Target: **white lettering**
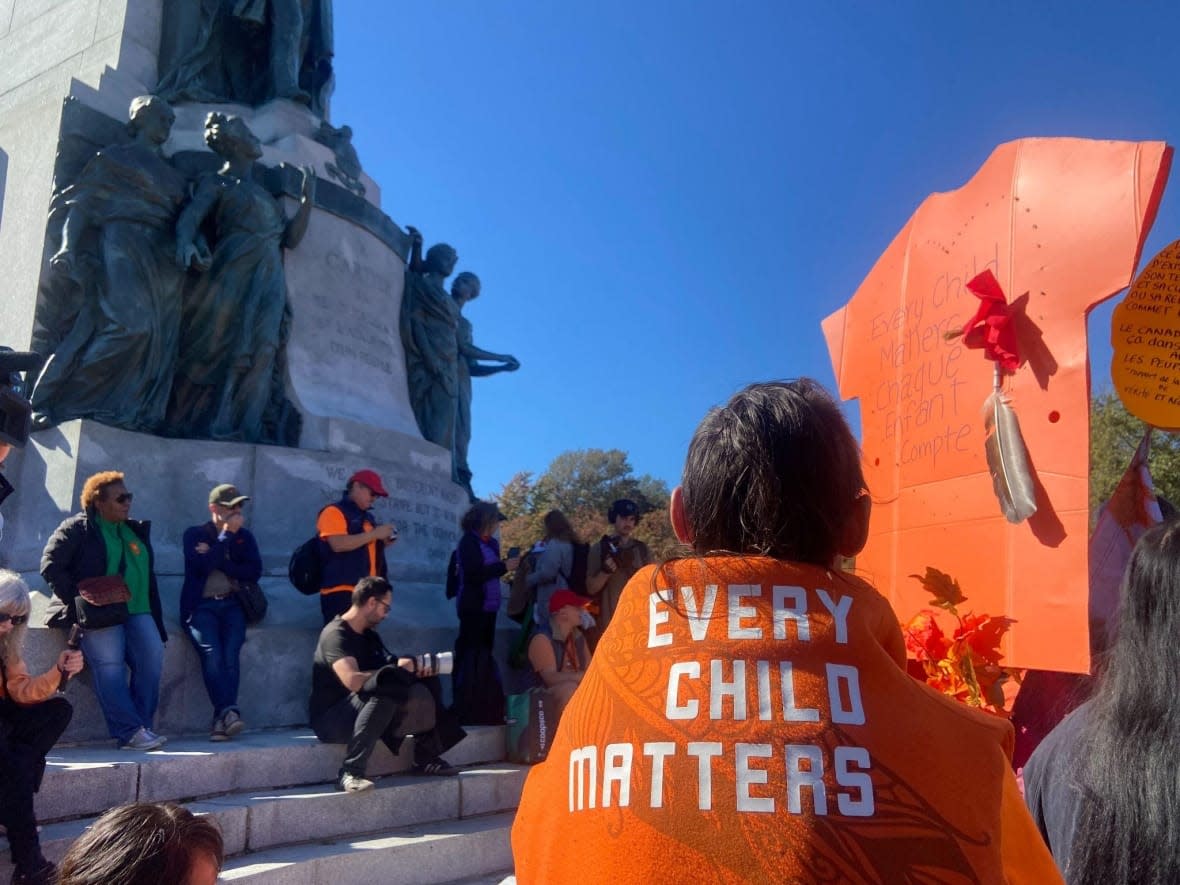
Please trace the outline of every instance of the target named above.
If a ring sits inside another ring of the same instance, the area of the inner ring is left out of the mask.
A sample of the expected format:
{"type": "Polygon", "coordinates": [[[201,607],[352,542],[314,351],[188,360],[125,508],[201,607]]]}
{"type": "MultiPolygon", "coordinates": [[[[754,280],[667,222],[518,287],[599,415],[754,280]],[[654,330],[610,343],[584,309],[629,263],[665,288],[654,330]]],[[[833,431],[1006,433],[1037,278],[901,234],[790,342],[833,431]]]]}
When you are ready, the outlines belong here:
{"type": "Polygon", "coordinates": [[[701,675],[701,666],[699,661],[674,662],[669,669],[669,675],[668,688],[666,696],[666,718],[670,720],[691,720],[696,718],[699,712],[699,702],[695,699],[689,699],[684,705],[679,705],[679,688],[681,676],[693,679],[699,679],[701,675]]]}
{"type": "Polygon", "coordinates": [[[820,718],[818,708],[800,708],[796,706],[792,663],[780,661],[780,674],[784,721],[801,722],[818,722],[820,718]]]}
{"type": "Polygon", "coordinates": [[[711,781],[711,759],[722,754],[722,745],[718,742],[689,742],[686,748],[689,755],[698,756],[698,808],[703,811],[711,809],[712,786],[711,781]]]}
{"type": "Polygon", "coordinates": [[[772,718],[771,704],[770,667],[770,662],[761,660],[756,662],[759,704],[759,720],[767,721],[772,718]]]}
{"type": "Polygon", "coordinates": [[[761,598],[761,587],[757,585],[729,585],[728,590],[728,637],[733,640],[746,639],[762,639],[762,630],[758,627],[742,627],[742,620],[757,618],[757,610],[754,606],[744,605],[742,601],[747,598],[761,598]]]}
{"type": "Polygon", "coordinates": [[[589,800],[589,808],[595,808],[597,788],[597,749],[594,745],[571,750],[569,762],[569,808],[570,812],[583,810],[586,806],[585,799],[589,800]],[[577,775],[577,801],[575,806],[575,767],[577,775]]]}
{"type": "Polygon", "coordinates": [[[846,596],[840,597],[838,601],[834,601],[825,589],[816,589],[821,602],[832,615],[835,629],[836,644],[848,644],[848,614],[853,598],[846,596]]]}
{"type": "Polygon", "coordinates": [[[828,690],[832,721],[837,724],[860,725],[866,724],[859,684],[859,673],[855,666],[828,663],[826,666],[828,690]],[[848,702],[845,706],[841,684],[847,685],[848,702]]]}
{"type": "Polygon", "coordinates": [[[607,745],[604,752],[602,792],[602,808],[611,808],[612,785],[617,784],[619,788],[619,807],[628,807],[630,800],[630,789],[633,754],[633,745],[629,743],[613,743],[607,745]]]}
{"type": "Polygon", "coordinates": [[[772,591],[773,619],[774,639],[787,640],[786,624],[789,619],[794,625],[799,641],[809,641],[809,624],[806,616],[807,610],[807,597],[804,588],[796,586],[773,586],[772,591]]]}
{"type": "Polygon", "coordinates": [[[750,790],[751,786],[757,784],[765,785],[768,781],[767,770],[750,767],[750,759],[755,758],[770,758],[772,751],[771,744],[759,744],[737,743],[735,746],[736,764],[735,770],[737,797],[737,811],[745,812],[773,813],[775,809],[774,799],[770,797],[756,797],[751,795],[750,790]]]}
{"type": "Polygon", "coordinates": [[[710,661],[710,719],[719,720],[723,718],[722,705],[726,697],[732,698],[733,708],[733,719],[739,721],[746,719],[746,692],[745,661],[740,659],[732,661],[733,679],[729,683],[724,680],[723,669],[724,661],[715,659],[710,661]]]}
{"type": "Polygon", "coordinates": [[[836,748],[834,753],[836,782],[841,786],[857,789],[860,795],[858,800],[845,793],[838,793],[837,803],[840,814],[851,817],[868,817],[874,815],[875,809],[872,778],[866,771],[871,768],[871,761],[867,749],[860,747],[841,746],[836,748]],[[849,766],[853,764],[859,767],[861,771],[850,771],[849,766]]]}
{"type": "Polygon", "coordinates": [[[681,587],[681,595],[684,603],[691,635],[694,641],[703,641],[706,637],[717,598],[718,586],[713,583],[705,587],[703,606],[698,610],[694,588],[689,586],[681,587]]]}
{"type": "Polygon", "coordinates": [[[788,802],[788,813],[798,815],[803,813],[802,790],[805,786],[811,789],[815,815],[822,816],[827,815],[826,792],[823,780],[823,758],[819,747],[812,745],[786,745],[786,767],[788,802]],[[807,769],[801,765],[805,760],[808,764],[807,769]]]}
{"type": "Polygon", "coordinates": [[[644,744],[643,754],[652,758],[650,805],[653,808],[663,808],[664,758],[675,754],[675,744],[671,742],[649,742],[644,744]]]}
{"type": "Polygon", "coordinates": [[[665,606],[670,602],[672,590],[660,590],[649,594],[649,625],[648,648],[664,647],[672,644],[674,638],[671,634],[658,632],[658,626],[669,622],[670,613],[665,606]]]}

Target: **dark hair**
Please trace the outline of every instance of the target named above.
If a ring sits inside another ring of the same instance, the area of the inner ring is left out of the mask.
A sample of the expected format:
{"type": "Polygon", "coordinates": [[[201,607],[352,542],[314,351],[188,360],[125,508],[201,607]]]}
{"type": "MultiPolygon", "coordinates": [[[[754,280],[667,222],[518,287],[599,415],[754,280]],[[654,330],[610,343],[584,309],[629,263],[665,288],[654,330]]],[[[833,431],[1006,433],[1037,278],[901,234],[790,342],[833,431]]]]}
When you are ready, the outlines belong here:
{"type": "Polygon", "coordinates": [[[352,591],[351,604],[358,608],[362,606],[370,599],[381,598],[392,592],[392,586],[386,578],[378,576],[366,576],[359,580],[352,591]]]}
{"type": "Polygon", "coordinates": [[[1176,749],[1180,744],[1180,699],[1175,690],[1175,674],[1180,671],[1180,559],[1180,522],[1173,521],[1149,529],[1134,547],[1122,586],[1117,631],[1097,684],[1082,737],[1085,754],[1078,775],[1080,806],[1068,863],[1069,881],[1081,885],[1180,882],[1180,783],[1176,776],[1176,749]]]}
{"type": "Polygon", "coordinates": [[[733,396],[725,406],[712,409],[703,419],[690,442],[681,485],[686,520],[693,537],[692,547],[699,554],[723,552],[764,555],[780,559],[827,566],[838,553],[848,518],[865,487],[858,446],[837,404],[818,382],[805,378],[794,381],[753,384],[733,396]]]}
{"type": "Polygon", "coordinates": [[[500,513],[497,503],[484,501],[475,501],[465,513],[461,519],[460,526],[463,531],[470,531],[477,534],[488,525],[493,525],[500,519],[500,513]]]}
{"type": "Polygon", "coordinates": [[[579,543],[579,539],[567,517],[559,510],[554,509],[545,514],[543,521],[547,539],[555,539],[573,543],[579,543]]]}
{"type": "Polygon", "coordinates": [[[57,882],[61,885],[158,885],[162,883],[187,883],[195,858],[203,853],[215,861],[219,870],[225,856],[221,833],[210,819],[196,816],[186,809],[174,803],[138,803],[115,808],[105,813],[71,845],[60,865],[57,882]]]}

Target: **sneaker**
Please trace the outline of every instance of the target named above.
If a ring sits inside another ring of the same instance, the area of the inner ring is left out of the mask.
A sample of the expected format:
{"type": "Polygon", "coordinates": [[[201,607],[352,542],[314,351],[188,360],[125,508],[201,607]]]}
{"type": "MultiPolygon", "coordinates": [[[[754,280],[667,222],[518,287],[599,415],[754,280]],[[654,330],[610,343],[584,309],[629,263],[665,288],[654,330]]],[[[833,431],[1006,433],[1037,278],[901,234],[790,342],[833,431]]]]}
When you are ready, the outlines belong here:
{"type": "Polygon", "coordinates": [[[221,742],[229,740],[229,736],[226,730],[224,717],[218,717],[213,720],[209,740],[213,742],[221,742]]]}
{"type": "Polygon", "coordinates": [[[128,750],[149,751],[158,749],[164,745],[166,739],[155,734],[142,726],[131,738],[120,744],[120,749],[128,750]]]}
{"type": "Polygon", "coordinates": [[[455,776],[459,774],[459,769],[449,764],[446,760],[441,757],[437,757],[424,763],[416,763],[413,768],[414,772],[419,774],[435,776],[455,776]]]}
{"type": "Polygon", "coordinates": [[[229,737],[234,737],[241,733],[244,727],[244,724],[237,710],[231,708],[225,712],[222,718],[225,734],[229,737]]]}
{"type": "Polygon", "coordinates": [[[159,742],[159,746],[163,747],[162,746],[167,743],[168,740],[169,739],[156,733],[150,729],[145,729],[152,739],[159,742]]]}
{"type": "Polygon", "coordinates": [[[374,782],[364,777],[356,776],[346,772],[341,775],[337,783],[337,789],[344,792],[355,793],[373,789],[375,785],[374,782]]]}
{"type": "Polygon", "coordinates": [[[56,880],[57,868],[53,863],[43,859],[42,865],[32,870],[28,870],[18,867],[14,870],[11,880],[11,885],[51,885],[56,880]]]}

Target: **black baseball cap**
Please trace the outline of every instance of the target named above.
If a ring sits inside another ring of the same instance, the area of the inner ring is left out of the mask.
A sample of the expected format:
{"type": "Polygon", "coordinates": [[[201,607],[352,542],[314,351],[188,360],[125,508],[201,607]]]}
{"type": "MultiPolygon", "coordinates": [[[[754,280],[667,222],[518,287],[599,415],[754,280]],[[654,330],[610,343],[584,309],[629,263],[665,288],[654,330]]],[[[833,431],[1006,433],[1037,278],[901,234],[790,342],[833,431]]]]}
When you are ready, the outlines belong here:
{"type": "Polygon", "coordinates": [[[638,519],[640,515],[640,509],[637,503],[629,499],[618,499],[612,503],[607,515],[607,521],[613,523],[619,516],[632,516],[638,519]]]}

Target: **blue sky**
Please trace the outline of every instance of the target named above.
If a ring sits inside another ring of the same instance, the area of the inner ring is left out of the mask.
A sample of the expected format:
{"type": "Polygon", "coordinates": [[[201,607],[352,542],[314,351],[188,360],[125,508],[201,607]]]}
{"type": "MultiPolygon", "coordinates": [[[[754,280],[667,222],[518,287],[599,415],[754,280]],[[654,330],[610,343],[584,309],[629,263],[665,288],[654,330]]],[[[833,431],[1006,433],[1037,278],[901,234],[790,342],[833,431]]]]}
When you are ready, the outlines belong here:
{"type": "MultiPolygon", "coordinates": [[[[706,410],[749,381],[810,375],[835,388],[819,320],[848,300],[890,240],[928,193],[960,187],[998,144],[1018,137],[1062,135],[1139,140],[1180,138],[1180,76],[1175,65],[1178,4],[1012,3],[852,3],[518,0],[459,0],[414,4],[350,0],[336,4],[336,85],[332,121],[350,124],[365,169],[381,185],[383,209],[399,224],[419,226],[428,242],[449,241],[460,253],[459,267],[480,274],[484,296],[467,308],[480,347],[518,356],[522,370],[475,381],[471,461],[476,493],[492,494],[519,469],[540,473],[557,454],[573,448],[623,448],[635,469],[676,484],[690,434],[706,410]]],[[[1092,376],[1095,387],[1109,386],[1109,321],[1114,299],[1091,315],[1092,376]]],[[[1166,194],[1143,260],[1180,235],[1180,201],[1174,186],[1166,194]]]]}

